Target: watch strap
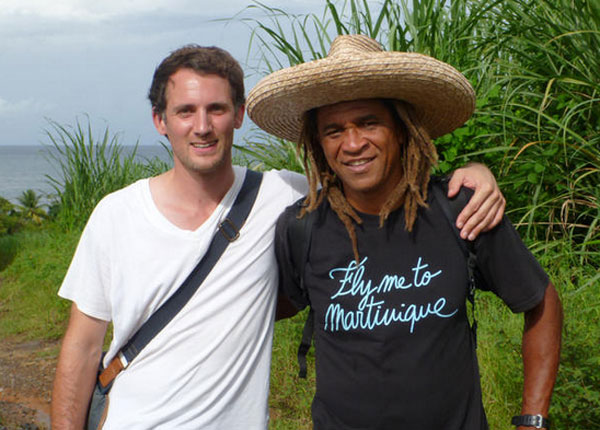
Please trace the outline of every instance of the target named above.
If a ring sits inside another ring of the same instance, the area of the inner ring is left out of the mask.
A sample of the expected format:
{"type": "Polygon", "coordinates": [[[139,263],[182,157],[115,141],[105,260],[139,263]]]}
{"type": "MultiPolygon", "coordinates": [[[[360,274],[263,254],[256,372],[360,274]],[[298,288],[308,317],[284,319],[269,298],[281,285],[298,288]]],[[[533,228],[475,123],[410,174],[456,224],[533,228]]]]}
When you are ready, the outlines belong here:
{"type": "Polygon", "coordinates": [[[512,417],[511,423],[516,426],[524,426],[536,428],[543,428],[549,430],[550,426],[549,419],[544,417],[540,414],[534,415],[521,415],[512,417]]]}

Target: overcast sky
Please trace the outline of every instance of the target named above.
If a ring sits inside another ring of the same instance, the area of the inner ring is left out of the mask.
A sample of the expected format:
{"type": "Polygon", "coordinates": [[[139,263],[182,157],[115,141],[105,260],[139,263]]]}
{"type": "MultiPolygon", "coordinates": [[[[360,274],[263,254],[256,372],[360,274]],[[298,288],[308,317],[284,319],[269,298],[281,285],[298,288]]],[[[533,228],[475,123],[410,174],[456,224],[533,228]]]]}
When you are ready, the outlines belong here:
{"type": "MultiPolygon", "coordinates": [[[[78,116],[85,121],[85,114],[89,115],[95,128],[102,131],[107,124],[111,131],[121,133],[121,143],[134,144],[139,138],[140,144],[156,144],[160,138],[152,126],[149,104],[146,97],[155,67],[170,51],[188,43],[220,46],[231,52],[245,67],[247,91],[259,79],[246,64],[250,28],[238,19],[231,21],[214,21],[234,16],[243,11],[250,2],[239,0],[0,0],[0,145],[34,145],[47,142],[44,133],[48,118],[63,124],[73,124],[78,116]]],[[[323,13],[325,0],[262,0],[265,4],[281,7],[291,13],[323,13]]],[[[241,15],[249,17],[251,13],[247,10],[241,15]]]]}

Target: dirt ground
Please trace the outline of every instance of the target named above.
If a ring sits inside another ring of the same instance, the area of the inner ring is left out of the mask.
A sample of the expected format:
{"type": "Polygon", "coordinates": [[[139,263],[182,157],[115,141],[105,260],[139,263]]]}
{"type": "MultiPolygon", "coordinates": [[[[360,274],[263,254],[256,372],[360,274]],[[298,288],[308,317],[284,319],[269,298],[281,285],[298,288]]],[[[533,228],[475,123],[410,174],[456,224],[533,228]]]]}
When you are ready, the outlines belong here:
{"type": "Polygon", "coordinates": [[[45,430],[50,428],[49,414],[50,410],[51,389],[59,347],[59,342],[36,341],[20,342],[13,340],[0,339],[0,430],[45,430]]]}

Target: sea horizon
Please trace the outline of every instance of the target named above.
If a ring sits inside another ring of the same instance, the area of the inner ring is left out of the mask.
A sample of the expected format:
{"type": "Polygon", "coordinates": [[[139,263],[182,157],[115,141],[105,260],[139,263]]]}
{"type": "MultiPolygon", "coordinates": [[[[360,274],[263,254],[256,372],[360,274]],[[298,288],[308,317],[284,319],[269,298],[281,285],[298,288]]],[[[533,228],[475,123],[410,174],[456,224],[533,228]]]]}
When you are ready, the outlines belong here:
{"type": "MultiPolygon", "coordinates": [[[[18,198],[24,191],[31,189],[41,196],[44,203],[48,203],[55,192],[48,177],[61,178],[56,161],[51,159],[51,152],[58,153],[55,147],[49,144],[34,144],[32,145],[0,145],[0,196],[8,200],[13,204],[18,203],[18,198]]],[[[140,160],[150,159],[156,156],[163,160],[168,161],[170,156],[163,146],[157,144],[143,145],[137,145],[136,158],[140,160]]],[[[129,153],[134,149],[135,145],[122,145],[124,152],[129,153]]]]}

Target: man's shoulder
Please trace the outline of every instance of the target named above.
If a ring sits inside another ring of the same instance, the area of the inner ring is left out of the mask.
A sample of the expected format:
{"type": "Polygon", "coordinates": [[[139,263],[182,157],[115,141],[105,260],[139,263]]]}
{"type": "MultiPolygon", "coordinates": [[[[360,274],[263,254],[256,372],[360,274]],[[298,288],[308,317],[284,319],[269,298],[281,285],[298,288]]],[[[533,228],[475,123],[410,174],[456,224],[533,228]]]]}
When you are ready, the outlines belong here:
{"type": "Polygon", "coordinates": [[[287,206],[308,192],[308,187],[306,178],[301,174],[286,170],[271,170],[263,172],[261,191],[262,198],[277,204],[282,205],[278,210],[280,211],[287,206]]]}
{"type": "Polygon", "coordinates": [[[143,196],[145,191],[148,187],[148,182],[149,178],[143,178],[118,190],[112,192],[106,195],[99,201],[94,210],[92,216],[97,217],[101,216],[102,217],[119,217],[122,212],[130,212],[132,207],[138,204],[143,196]]]}
{"type": "Polygon", "coordinates": [[[328,211],[332,210],[326,198],[315,208],[311,211],[305,211],[301,218],[300,214],[302,210],[306,205],[306,195],[300,198],[290,205],[286,207],[284,211],[280,215],[277,224],[277,228],[283,231],[290,228],[297,229],[296,225],[312,225],[316,223],[323,227],[324,219],[327,215],[328,211]]]}
{"type": "Polygon", "coordinates": [[[281,184],[281,186],[295,188],[293,189],[307,190],[307,181],[305,176],[301,173],[295,172],[288,170],[277,170],[273,169],[264,172],[265,180],[271,182],[281,184]]]}
{"type": "Polygon", "coordinates": [[[280,215],[279,219],[282,224],[287,224],[293,219],[297,218],[303,205],[306,196],[303,196],[297,200],[293,203],[286,207],[280,215]]]}
{"type": "Polygon", "coordinates": [[[447,207],[449,206],[452,213],[455,214],[454,219],[467,204],[472,196],[474,192],[472,189],[464,186],[460,188],[456,196],[449,198],[448,195],[448,189],[449,177],[443,176],[432,176],[429,183],[428,192],[428,204],[433,200],[438,200],[440,205],[447,207]]]}

